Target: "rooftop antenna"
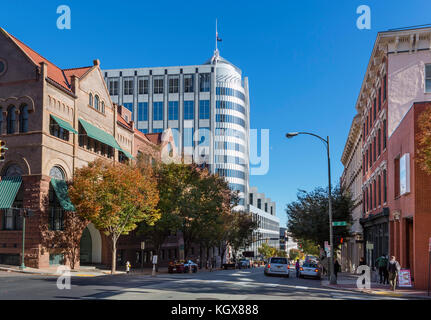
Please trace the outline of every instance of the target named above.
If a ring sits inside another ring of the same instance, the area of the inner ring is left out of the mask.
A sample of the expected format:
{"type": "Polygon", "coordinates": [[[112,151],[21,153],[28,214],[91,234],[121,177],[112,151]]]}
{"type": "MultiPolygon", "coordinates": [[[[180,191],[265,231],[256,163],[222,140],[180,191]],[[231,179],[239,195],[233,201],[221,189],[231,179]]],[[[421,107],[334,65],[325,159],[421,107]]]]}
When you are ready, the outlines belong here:
{"type": "Polygon", "coordinates": [[[215,32],[216,30],[215,45],[215,49],[213,59],[213,63],[216,63],[219,56],[218,44],[219,40],[221,43],[222,39],[218,37],[217,20],[216,18],[216,28],[215,32]]]}

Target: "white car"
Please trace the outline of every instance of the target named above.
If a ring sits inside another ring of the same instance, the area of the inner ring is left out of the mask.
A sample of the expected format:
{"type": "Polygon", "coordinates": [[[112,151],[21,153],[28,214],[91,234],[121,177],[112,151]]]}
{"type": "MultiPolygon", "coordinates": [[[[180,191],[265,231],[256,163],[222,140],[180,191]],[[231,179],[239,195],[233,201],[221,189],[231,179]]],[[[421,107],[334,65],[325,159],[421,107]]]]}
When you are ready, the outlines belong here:
{"type": "Polygon", "coordinates": [[[321,279],[321,272],[322,274],[321,268],[317,263],[311,262],[306,262],[300,267],[300,271],[299,275],[301,278],[308,277],[312,277],[317,279],[321,279]]]}
{"type": "Polygon", "coordinates": [[[289,270],[290,268],[288,259],[283,257],[273,257],[268,260],[268,262],[266,266],[265,265],[264,274],[267,275],[279,275],[287,277],[289,277],[289,270]]]}

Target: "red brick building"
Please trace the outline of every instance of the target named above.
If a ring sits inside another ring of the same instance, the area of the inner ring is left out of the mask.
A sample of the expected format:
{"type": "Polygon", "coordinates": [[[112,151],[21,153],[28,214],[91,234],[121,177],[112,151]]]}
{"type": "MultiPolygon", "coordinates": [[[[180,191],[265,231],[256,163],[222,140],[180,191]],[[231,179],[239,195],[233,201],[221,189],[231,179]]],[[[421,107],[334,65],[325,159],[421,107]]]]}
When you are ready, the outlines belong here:
{"type": "Polygon", "coordinates": [[[431,102],[417,103],[413,104],[391,136],[388,149],[388,202],[390,209],[390,252],[397,257],[402,267],[409,269],[416,288],[426,289],[428,282],[428,241],[431,236],[431,176],[422,170],[416,161],[416,156],[418,149],[417,135],[419,131],[418,126],[418,116],[426,109],[431,109],[431,102]]]}

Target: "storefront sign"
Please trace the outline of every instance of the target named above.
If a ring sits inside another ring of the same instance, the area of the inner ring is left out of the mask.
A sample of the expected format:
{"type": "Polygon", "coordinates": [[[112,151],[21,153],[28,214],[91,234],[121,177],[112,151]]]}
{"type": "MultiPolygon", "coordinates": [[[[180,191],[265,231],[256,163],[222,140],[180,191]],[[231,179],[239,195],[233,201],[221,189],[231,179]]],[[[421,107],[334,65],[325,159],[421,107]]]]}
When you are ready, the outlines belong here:
{"type": "Polygon", "coordinates": [[[401,269],[399,273],[399,287],[412,287],[410,270],[408,269],[401,269]]]}

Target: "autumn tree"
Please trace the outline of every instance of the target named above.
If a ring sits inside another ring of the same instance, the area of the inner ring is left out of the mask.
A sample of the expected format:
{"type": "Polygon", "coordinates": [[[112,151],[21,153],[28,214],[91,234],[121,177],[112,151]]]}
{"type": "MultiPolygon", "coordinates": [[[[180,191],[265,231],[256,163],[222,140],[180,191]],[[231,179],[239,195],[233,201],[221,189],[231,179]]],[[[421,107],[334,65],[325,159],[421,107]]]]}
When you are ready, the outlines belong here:
{"type": "Polygon", "coordinates": [[[431,108],[422,113],[419,117],[418,122],[418,127],[419,131],[416,136],[418,143],[417,157],[417,161],[421,169],[431,175],[431,108]]]}
{"type": "Polygon", "coordinates": [[[115,273],[116,267],[116,247],[118,239],[121,235],[126,234],[135,229],[138,223],[143,221],[151,226],[161,217],[156,207],[159,199],[156,180],[149,168],[144,170],[133,166],[97,160],[84,167],[76,170],[72,184],[69,190],[69,194],[78,214],[83,218],[91,222],[111,240],[112,258],[111,273],[115,273]]]}

